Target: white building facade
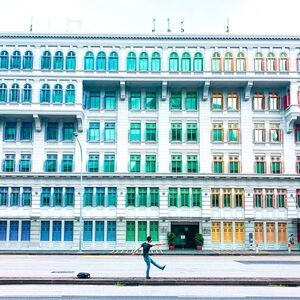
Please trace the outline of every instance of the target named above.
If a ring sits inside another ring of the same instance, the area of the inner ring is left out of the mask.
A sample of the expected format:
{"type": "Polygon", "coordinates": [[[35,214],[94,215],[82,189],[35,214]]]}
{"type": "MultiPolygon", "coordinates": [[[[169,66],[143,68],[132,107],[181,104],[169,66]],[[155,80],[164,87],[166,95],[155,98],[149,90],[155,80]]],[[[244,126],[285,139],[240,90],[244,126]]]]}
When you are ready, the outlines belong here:
{"type": "Polygon", "coordinates": [[[5,34],[0,35],[0,157],[2,162],[0,177],[0,250],[39,251],[76,251],[80,248],[85,251],[131,250],[151,235],[154,240],[166,241],[167,231],[176,232],[176,248],[195,248],[194,235],[199,232],[204,235],[204,250],[225,249],[244,250],[251,249],[257,244],[260,249],[287,250],[289,237],[293,233],[297,247],[300,234],[300,36],[175,35],[171,34],[161,35],[5,34]]]}

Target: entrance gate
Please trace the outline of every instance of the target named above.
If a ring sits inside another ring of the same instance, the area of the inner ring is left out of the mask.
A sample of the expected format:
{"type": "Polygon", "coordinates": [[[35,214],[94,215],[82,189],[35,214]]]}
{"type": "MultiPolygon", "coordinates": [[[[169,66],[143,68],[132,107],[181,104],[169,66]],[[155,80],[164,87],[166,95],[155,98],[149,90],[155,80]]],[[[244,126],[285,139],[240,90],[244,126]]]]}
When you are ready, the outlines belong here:
{"type": "Polygon", "coordinates": [[[190,249],[195,249],[196,246],[194,237],[196,233],[199,233],[199,223],[197,222],[195,223],[171,223],[171,231],[176,234],[175,244],[175,248],[190,249]]]}

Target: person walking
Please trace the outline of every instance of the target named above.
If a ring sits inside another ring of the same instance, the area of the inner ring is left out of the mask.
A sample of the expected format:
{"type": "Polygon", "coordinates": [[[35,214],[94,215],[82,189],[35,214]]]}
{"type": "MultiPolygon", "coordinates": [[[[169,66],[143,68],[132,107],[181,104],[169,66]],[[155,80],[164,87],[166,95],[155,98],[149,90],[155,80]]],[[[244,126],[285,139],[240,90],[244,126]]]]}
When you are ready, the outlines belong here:
{"type": "Polygon", "coordinates": [[[289,239],[289,243],[291,251],[292,250],[294,249],[295,245],[294,235],[292,234],[290,234],[289,239]]]}
{"type": "Polygon", "coordinates": [[[151,236],[147,236],[147,241],[141,244],[141,246],[133,251],[132,255],[134,255],[142,248],[143,248],[143,252],[144,260],[147,266],[146,271],[146,279],[150,279],[150,269],[151,263],[158,268],[162,270],[164,270],[166,266],[167,265],[161,266],[159,265],[150,257],[149,252],[151,247],[156,246],[164,245],[164,243],[154,243],[153,245],[152,241],[151,236]]]}

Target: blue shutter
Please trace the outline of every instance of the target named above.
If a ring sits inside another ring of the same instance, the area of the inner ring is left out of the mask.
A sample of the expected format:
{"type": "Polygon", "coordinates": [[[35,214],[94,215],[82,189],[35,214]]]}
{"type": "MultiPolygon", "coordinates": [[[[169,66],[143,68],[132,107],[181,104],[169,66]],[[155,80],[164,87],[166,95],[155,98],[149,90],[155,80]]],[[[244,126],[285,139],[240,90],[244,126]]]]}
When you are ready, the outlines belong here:
{"type": "Polygon", "coordinates": [[[0,239],[1,241],[5,241],[6,240],[7,232],[7,221],[0,221],[0,239]]]}
{"type": "Polygon", "coordinates": [[[12,241],[17,241],[18,239],[18,232],[19,222],[17,221],[10,221],[10,231],[9,240],[12,241]]]}
{"type": "Polygon", "coordinates": [[[104,221],[96,221],[95,228],[95,241],[104,241],[104,221]]]}
{"type": "Polygon", "coordinates": [[[49,241],[50,233],[50,221],[41,221],[41,231],[40,240],[43,241],[49,241]]]}
{"type": "Polygon", "coordinates": [[[30,221],[22,221],[21,226],[21,240],[24,241],[30,241],[30,221]]]}
{"type": "Polygon", "coordinates": [[[108,221],[107,224],[107,241],[116,241],[116,221],[108,221]]]}
{"type": "Polygon", "coordinates": [[[64,241],[73,241],[73,221],[65,221],[64,232],[64,241]]]}
{"type": "Polygon", "coordinates": [[[83,240],[86,241],[92,241],[92,232],[93,226],[92,221],[84,221],[84,227],[83,240]]]}
{"type": "Polygon", "coordinates": [[[61,241],[61,236],[62,234],[61,229],[62,225],[61,221],[53,221],[53,226],[52,237],[52,241],[61,241]]]}

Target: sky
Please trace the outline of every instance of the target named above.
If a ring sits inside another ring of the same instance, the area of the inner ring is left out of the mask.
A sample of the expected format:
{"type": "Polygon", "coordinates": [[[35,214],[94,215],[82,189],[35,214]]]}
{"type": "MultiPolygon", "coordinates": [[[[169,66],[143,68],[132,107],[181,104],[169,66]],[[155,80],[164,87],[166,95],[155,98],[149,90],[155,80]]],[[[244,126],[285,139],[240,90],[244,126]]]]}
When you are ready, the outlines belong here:
{"type": "Polygon", "coordinates": [[[300,9],[300,0],[165,0],[43,0],[0,0],[0,32],[29,32],[31,20],[33,25],[32,32],[39,32],[62,33],[66,32],[85,33],[151,33],[152,27],[152,18],[156,19],[156,32],[163,33],[167,32],[167,19],[170,18],[170,29],[172,33],[179,33],[182,19],[184,20],[184,33],[213,34],[225,33],[227,18],[229,19],[229,28],[231,34],[300,34],[300,18],[298,17],[300,9]]]}

